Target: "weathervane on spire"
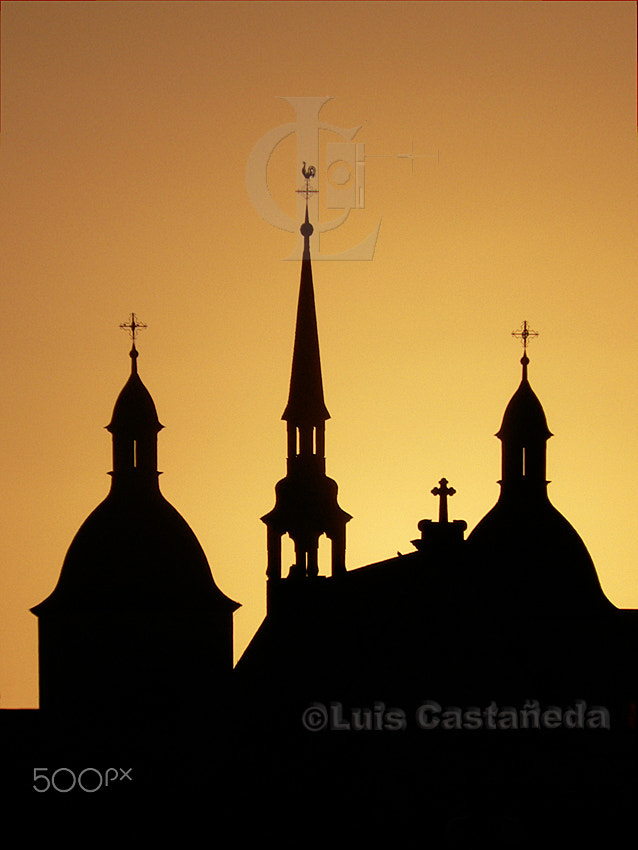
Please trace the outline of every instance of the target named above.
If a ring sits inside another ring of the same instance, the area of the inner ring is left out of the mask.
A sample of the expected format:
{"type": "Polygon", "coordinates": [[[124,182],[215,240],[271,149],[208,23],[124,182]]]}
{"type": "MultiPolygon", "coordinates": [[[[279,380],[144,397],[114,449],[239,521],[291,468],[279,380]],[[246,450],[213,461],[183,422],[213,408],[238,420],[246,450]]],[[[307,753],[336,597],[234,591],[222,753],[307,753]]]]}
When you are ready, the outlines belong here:
{"type": "Polygon", "coordinates": [[[136,337],[139,331],[147,328],[147,325],[138,321],[135,313],[131,313],[128,322],[120,324],[120,328],[127,331],[133,342],[133,347],[135,347],[135,343],[136,337]]]}
{"type": "Polygon", "coordinates": [[[297,191],[300,194],[305,194],[306,198],[306,206],[308,203],[309,194],[318,192],[318,189],[310,189],[310,180],[316,176],[316,168],[312,165],[307,166],[304,160],[301,171],[305,181],[305,188],[297,191]]]}
{"type": "Polygon", "coordinates": [[[529,340],[538,336],[538,333],[530,328],[526,320],[523,322],[520,328],[512,333],[512,335],[521,341],[524,349],[524,355],[526,355],[526,351],[529,340]]]}

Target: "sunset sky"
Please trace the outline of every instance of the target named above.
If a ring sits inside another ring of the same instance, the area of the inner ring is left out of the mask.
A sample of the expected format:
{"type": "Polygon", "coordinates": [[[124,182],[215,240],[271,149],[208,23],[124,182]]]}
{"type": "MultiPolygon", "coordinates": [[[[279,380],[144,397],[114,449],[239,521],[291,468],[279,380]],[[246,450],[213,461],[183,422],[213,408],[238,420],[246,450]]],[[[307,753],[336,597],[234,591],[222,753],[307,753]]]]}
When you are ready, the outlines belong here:
{"type": "Polygon", "coordinates": [[[197,533],[220,589],[243,606],[234,616],[237,658],[265,615],[266,528],[259,519],[274,506],[274,484],[285,475],[286,435],[281,416],[287,399],[300,268],[294,234],[261,217],[251,198],[269,192],[283,219],[297,217],[300,187],[301,132],[285,136],[260,173],[253,152],[268,133],[298,120],[290,98],[327,98],[319,120],[355,135],[319,130],[314,206],[316,230],[345,211],[328,208],[329,190],[349,175],[334,159],[335,143],[366,145],[357,174],[365,205],[313,243],[313,266],[326,403],[332,417],[326,429],[327,473],[338,481],[340,506],[348,513],[347,566],[353,568],[411,550],[420,518],[437,516],[432,489],[443,475],[456,490],[449,512],[473,528],[499,497],[501,416],[520,379],[521,347],[511,334],[526,319],[539,334],[530,346],[530,378],[555,436],[548,442],[549,497],[586,541],[607,596],[619,607],[638,607],[638,296],[638,219],[636,113],[636,4],[632,2],[304,2],[2,2],[0,350],[4,377],[0,411],[2,490],[0,521],[0,707],[37,706],[37,620],[29,611],[53,590],[68,546],[82,522],[109,491],[112,447],[105,427],[129,371],[129,340],[118,326],[134,311],[149,327],[139,335],[139,370],[165,426],[158,439],[162,491],[197,533]],[[381,221],[372,260],[321,259],[348,251],[374,232],[381,221]]]}

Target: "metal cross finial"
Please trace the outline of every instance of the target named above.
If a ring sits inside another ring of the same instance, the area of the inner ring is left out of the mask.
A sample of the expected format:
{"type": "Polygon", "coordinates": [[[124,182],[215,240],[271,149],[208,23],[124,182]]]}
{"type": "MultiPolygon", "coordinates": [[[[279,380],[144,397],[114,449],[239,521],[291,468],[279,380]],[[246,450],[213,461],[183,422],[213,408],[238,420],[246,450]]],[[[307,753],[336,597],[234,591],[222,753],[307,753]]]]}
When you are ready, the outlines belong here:
{"type": "Polygon", "coordinates": [[[135,346],[135,342],[138,331],[145,329],[147,325],[138,321],[135,313],[131,313],[128,323],[121,323],[120,328],[127,331],[133,342],[133,346],[135,346]]]}
{"type": "Polygon", "coordinates": [[[447,479],[443,478],[439,482],[439,487],[435,487],[431,491],[432,494],[440,498],[439,507],[439,523],[448,523],[448,513],[447,496],[453,496],[457,491],[452,487],[447,488],[448,483],[447,479]]]}
{"type": "Polygon", "coordinates": [[[297,191],[297,192],[306,196],[306,204],[308,201],[308,197],[310,193],[317,193],[318,189],[310,189],[310,180],[316,176],[316,168],[312,165],[307,166],[305,160],[301,170],[306,183],[305,188],[297,191]]]}
{"type": "Polygon", "coordinates": [[[517,331],[512,332],[512,336],[522,341],[523,346],[525,354],[529,340],[538,336],[539,334],[531,329],[525,320],[517,331]]]}

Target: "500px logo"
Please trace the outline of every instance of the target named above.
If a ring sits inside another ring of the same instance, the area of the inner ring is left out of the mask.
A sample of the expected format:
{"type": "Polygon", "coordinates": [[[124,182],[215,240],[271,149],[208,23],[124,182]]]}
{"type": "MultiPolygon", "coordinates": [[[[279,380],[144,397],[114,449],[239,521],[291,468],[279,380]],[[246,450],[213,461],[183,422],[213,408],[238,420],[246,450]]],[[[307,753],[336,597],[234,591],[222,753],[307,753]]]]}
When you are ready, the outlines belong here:
{"type": "Polygon", "coordinates": [[[132,782],[131,772],[133,768],[126,769],[110,767],[103,771],[91,767],[83,769],[78,773],[65,766],[54,770],[50,777],[48,775],[50,768],[34,768],[33,781],[33,789],[39,793],[43,793],[51,789],[61,793],[67,793],[77,787],[86,793],[92,793],[115,782],[119,782],[125,779],[132,782]]]}

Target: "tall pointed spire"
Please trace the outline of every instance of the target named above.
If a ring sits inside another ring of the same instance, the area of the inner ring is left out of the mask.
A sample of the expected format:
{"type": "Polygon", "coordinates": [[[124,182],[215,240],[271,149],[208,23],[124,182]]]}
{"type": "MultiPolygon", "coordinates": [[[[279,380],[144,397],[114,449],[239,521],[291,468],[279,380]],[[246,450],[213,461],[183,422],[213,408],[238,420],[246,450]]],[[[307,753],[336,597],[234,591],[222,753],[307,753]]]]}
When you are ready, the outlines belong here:
{"type": "MultiPolygon", "coordinates": [[[[308,217],[308,206],[306,202],[306,216],[301,228],[304,244],[290,385],[288,401],[282,417],[287,423],[287,476],[276,485],[276,503],[274,509],[262,518],[268,529],[268,563],[269,591],[282,578],[281,539],[286,532],[295,543],[295,562],[290,571],[290,578],[315,578],[318,574],[318,539],[324,533],[332,540],[332,575],[345,572],[345,526],[351,517],[339,507],[337,500],[337,483],[325,475],[325,421],[330,418],[324,399],[310,251],[310,237],[314,231],[308,217]]],[[[308,182],[315,172],[312,166],[307,171],[304,164],[303,174],[306,179],[306,196],[309,191],[308,182]]]]}
{"type": "Polygon", "coordinates": [[[308,207],[307,203],[305,220],[300,229],[304,239],[304,244],[291,375],[289,398],[282,419],[298,426],[311,423],[317,426],[330,418],[324,399],[317,322],[310,252],[310,237],[314,230],[308,219],[308,207]]]}

